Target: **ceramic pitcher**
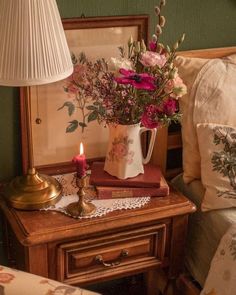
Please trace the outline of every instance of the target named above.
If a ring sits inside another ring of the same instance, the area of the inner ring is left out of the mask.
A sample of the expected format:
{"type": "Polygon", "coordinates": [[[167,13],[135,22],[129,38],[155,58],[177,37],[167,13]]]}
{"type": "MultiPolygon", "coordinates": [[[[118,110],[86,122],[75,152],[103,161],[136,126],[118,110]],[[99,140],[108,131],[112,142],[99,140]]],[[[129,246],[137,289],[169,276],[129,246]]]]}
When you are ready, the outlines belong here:
{"type": "Polygon", "coordinates": [[[108,148],[106,156],[104,170],[110,174],[110,175],[115,176],[120,179],[124,179],[134,177],[144,172],[143,164],[147,164],[150,160],[153,148],[156,135],[156,129],[149,129],[144,127],[140,127],[140,124],[135,124],[133,125],[109,125],[109,137],[108,148]],[[143,156],[141,142],[141,134],[146,131],[150,131],[151,135],[147,155],[145,158],[143,156]]]}

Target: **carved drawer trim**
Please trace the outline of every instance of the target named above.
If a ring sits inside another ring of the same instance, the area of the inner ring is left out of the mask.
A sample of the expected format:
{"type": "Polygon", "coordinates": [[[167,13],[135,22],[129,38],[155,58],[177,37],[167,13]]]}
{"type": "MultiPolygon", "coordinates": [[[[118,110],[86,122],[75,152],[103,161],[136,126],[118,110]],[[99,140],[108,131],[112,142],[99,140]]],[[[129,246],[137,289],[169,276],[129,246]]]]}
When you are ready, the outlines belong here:
{"type": "Polygon", "coordinates": [[[58,280],[69,284],[94,282],[122,276],[121,274],[136,273],[156,267],[161,264],[164,257],[166,238],[166,224],[158,224],[131,230],[125,231],[91,239],[83,240],[70,243],[66,243],[59,245],[57,249],[58,273],[58,280]]]}

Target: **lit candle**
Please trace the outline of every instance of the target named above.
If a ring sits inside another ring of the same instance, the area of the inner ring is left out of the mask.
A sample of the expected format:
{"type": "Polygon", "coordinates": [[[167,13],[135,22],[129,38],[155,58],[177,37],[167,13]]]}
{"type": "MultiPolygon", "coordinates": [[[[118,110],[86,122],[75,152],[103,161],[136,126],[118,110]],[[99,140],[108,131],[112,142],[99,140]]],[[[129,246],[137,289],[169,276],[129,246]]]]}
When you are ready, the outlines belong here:
{"type": "Polygon", "coordinates": [[[86,169],[87,163],[86,165],[86,160],[84,152],[84,150],[82,142],[80,144],[80,151],[79,155],[78,155],[74,157],[73,156],[72,162],[75,163],[76,166],[77,176],[80,178],[84,177],[86,174],[86,169]]]}

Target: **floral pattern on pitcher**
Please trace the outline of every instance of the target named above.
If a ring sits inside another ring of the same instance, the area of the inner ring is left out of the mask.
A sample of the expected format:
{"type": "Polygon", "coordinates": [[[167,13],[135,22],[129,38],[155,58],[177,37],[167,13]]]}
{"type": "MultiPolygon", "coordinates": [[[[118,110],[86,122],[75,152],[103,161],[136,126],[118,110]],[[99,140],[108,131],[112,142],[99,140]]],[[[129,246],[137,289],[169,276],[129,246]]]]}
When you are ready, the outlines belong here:
{"type": "Polygon", "coordinates": [[[116,137],[112,143],[112,147],[108,154],[106,158],[106,160],[113,162],[124,161],[128,164],[132,164],[134,155],[134,151],[132,150],[130,150],[129,145],[132,144],[133,144],[133,140],[128,138],[128,136],[118,135],[120,136],[116,137]]]}

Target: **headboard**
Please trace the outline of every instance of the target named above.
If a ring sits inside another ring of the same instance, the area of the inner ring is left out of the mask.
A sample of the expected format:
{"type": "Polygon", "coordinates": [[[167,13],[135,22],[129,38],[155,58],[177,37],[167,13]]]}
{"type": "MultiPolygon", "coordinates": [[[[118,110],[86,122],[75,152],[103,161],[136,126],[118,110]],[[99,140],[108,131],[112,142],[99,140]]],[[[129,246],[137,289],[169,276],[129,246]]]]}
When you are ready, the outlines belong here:
{"type": "MultiPolygon", "coordinates": [[[[152,163],[160,166],[166,178],[169,179],[173,177],[182,171],[182,148],[181,129],[180,125],[178,126],[170,126],[169,128],[163,127],[158,130],[151,161],[152,163]],[[171,163],[172,163],[177,165],[171,165],[171,163]]],[[[194,57],[210,59],[215,58],[219,58],[224,57],[236,53],[236,46],[232,47],[216,48],[209,49],[195,50],[184,51],[178,52],[178,55],[189,57],[194,57]]]]}

